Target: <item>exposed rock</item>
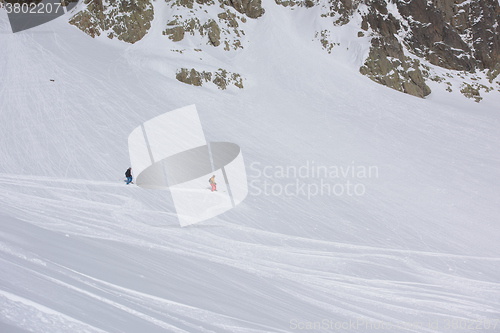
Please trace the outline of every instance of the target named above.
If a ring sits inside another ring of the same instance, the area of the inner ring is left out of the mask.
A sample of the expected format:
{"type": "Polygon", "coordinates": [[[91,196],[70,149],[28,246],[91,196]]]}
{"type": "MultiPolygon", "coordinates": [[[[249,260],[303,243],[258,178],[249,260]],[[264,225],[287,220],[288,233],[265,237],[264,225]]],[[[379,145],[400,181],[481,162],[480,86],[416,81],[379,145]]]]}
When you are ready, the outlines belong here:
{"type": "Polygon", "coordinates": [[[261,0],[225,0],[225,4],[229,5],[236,9],[239,13],[244,14],[251,18],[257,18],[263,15],[265,11],[262,7],[261,0]]]}
{"type": "MultiPolygon", "coordinates": [[[[265,11],[263,7],[262,9],[262,4],[261,0],[219,0],[220,7],[228,6],[232,7],[238,11],[239,13],[244,14],[251,18],[257,18],[263,16],[265,11]]],[[[167,2],[171,2],[173,6],[180,6],[188,8],[193,10],[193,5],[195,0],[166,0],[167,2]]],[[[196,0],[196,4],[203,5],[213,5],[215,4],[214,0],[196,0]]]]}
{"type": "MultiPolygon", "coordinates": [[[[430,63],[444,68],[469,72],[473,72],[477,69],[492,69],[500,60],[500,33],[499,29],[500,17],[500,7],[497,0],[439,0],[430,1],[424,0],[395,0],[399,13],[403,19],[403,27],[407,32],[396,26],[398,32],[404,34],[404,41],[409,50],[418,56],[427,59],[430,63]]],[[[395,34],[393,27],[385,27],[380,17],[387,15],[383,5],[384,1],[370,2],[370,13],[365,17],[363,22],[369,22],[372,30],[385,36],[389,33],[395,34]],[[375,24],[374,20],[379,23],[375,24]]]]}
{"type": "Polygon", "coordinates": [[[236,86],[237,87],[241,89],[243,89],[244,88],[243,83],[243,79],[240,74],[236,73],[231,73],[230,82],[236,86]]]}
{"type": "Polygon", "coordinates": [[[310,0],[305,0],[304,3],[304,4],[306,8],[310,8],[314,6],[315,5],[314,1],[310,0]]]}
{"type": "Polygon", "coordinates": [[[212,45],[216,47],[220,45],[220,29],[216,22],[213,20],[209,20],[208,25],[207,23],[204,27],[207,31],[209,40],[212,45]]]}
{"type": "Polygon", "coordinates": [[[202,36],[208,35],[208,43],[216,47],[220,45],[221,31],[217,23],[213,20],[208,20],[205,24],[201,25],[199,20],[196,18],[191,18],[181,23],[183,24],[172,27],[169,27],[176,24],[178,24],[178,19],[171,21],[167,24],[168,28],[162,32],[164,33],[162,34],[170,36],[168,37],[175,42],[181,41],[184,37],[186,32],[194,35],[196,31],[202,36]]]}
{"type": "Polygon", "coordinates": [[[218,18],[222,21],[226,22],[226,25],[231,28],[238,28],[239,26],[237,19],[237,16],[233,13],[232,13],[228,10],[224,12],[219,14],[218,13],[218,18]]]}
{"type": "Polygon", "coordinates": [[[431,90],[426,84],[419,66],[419,62],[408,57],[405,57],[402,46],[394,36],[386,36],[372,39],[372,45],[369,55],[364,64],[360,69],[360,73],[369,77],[374,81],[403,92],[419,97],[424,97],[430,94],[431,90]]]}
{"type": "Polygon", "coordinates": [[[469,84],[465,83],[460,91],[462,94],[468,98],[474,99],[478,104],[482,99],[482,97],[480,97],[479,89],[475,88],[469,84]]]}
{"type": "Polygon", "coordinates": [[[497,63],[495,67],[491,69],[487,72],[487,76],[490,83],[494,83],[492,82],[497,78],[500,73],[500,63],[497,63]]]}
{"type": "Polygon", "coordinates": [[[257,18],[261,16],[265,13],[265,11],[261,4],[261,0],[250,0],[247,5],[245,13],[248,17],[253,18],[257,18]]]}
{"type": "Polygon", "coordinates": [[[329,0],[329,15],[334,18],[334,25],[343,25],[348,23],[361,2],[360,0],[329,0]]]}
{"type": "MultiPolygon", "coordinates": [[[[473,73],[478,69],[488,69],[489,78],[499,74],[493,69],[500,61],[499,53],[500,45],[500,32],[498,27],[500,22],[500,10],[497,0],[473,0],[469,1],[459,0],[393,0],[402,19],[396,19],[387,7],[387,0],[366,0],[368,11],[363,14],[361,29],[370,32],[375,35],[369,57],[361,71],[376,81],[417,96],[425,96],[429,91],[425,83],[421,68],[415,68],[415,63],[409,63],[401,52],[394,53],[398,44],[403,47],[417,56],[427,60],[432,64],[445,68],[473,73]],[[413,71],[403,72],[395,68],[413,68],[413,71]],[[397,73],[387,71],[392,65],[397,73]],[[392,61],[394,56],[399,61],[392,61]]],[[[471,94],[476,93],[465,86],[465,90],[471,94]]]]}
{"type": "Polygon", "coordinates": [[[499,29],[500,13],[500,7],[498,1],[492,0],[477,0],[467,1],[461,0],[453,1],[447,0],[445,1],[434,1],[434,6],[443,14],[445,21],[458,31],[464,41],[468,44],[469,48],[473,50],[471,54],[478,61],[476,64],[479,69],[492,69],[499,62],[500,50],[500,33],[499,29]]]}
{"type": "Polygon", "coordinates": [[[202,86],[204,82],[211,82],[216,85],[219,89],[224,90],[231,84],[241,89],[243,88],[243,80],[240,74],[234,73],[230,73],[225,70],[221,68],[214,73],[205,71],[199,72],[194,69],[194,68],[190,70],[186,68],[183,68],[178,71],[176,75],[176,79],[184,83],[197,86],[202,86]]]}
{"type": "MultiPolygon", "coordinates": [[[[401,91],[420,97],[428,95],[431,91],[425,82],[429,75],[429,70],[425,70],[419,61],[410,59],[408,52],[433,64],[444,68],[473,73],[477,70],[486,69],[491,83],[498,74],[493,68],[499,63],[500,43],[500,7],[497,0],[328,0],[324,1],[314,0],[274,0],[277,4],[287,7],[306,7],[317,6],[321,8],[321,17],[331,18],[333,25],[343,25],[349,22],[356,12],[362,19],[357,37],[372,37],[372,42],[369,56],[360,71],[380,83],[401,91]]],[[[336,45],[332,40],[333,35],[330,30],[322,30],[314,35],[320,42],[324,49],[330,53],[336,45]]]]}
{"type": "Polygon", "coordinates": [[[475,61],[471,55],[471,49],[462,39],[457,29],[447,23],[445,19],[447,15],[441,12],[425,0],[411,0],[407,2],[399,0],[397,4],[399,11],[403,17],[407,19],[411,32],[405,37],[405,41],[412,51],[419,56],[424,57],[430,62],[435,65],[449,69],[471,71],[475,69],[475,61]]]}
{"type": "Polygon", "coordinates": [[[175,26],[177,27],[169,28],[168,28],[164,31],[163,32],[164,35],[168,35],[170,39],[174,41],[174,42],[181,41],[184,37],[185,31],[184,27],[180,26],[175,26]]]}
{"type": "Polygon", "coordinates": [[[92,37],[99,36],[104,32],[110,38],[116,37],[120,40],[130,43],[134,43],[143,38],[151,26],[151,22],[154,16],[153,7],[149,0],[138,0],[134,1],[122,0],[85,0],[86,8],[74,15],[69,22],[92,37]]]}
{"type": "Polygon", "coordinates": [[[175,5],[180,6],[187,7],[185,8],[193,9],[194,0],[176,0],[175,3],[175,5]]]}
{"type": "Polygon", "coordinates": [[[87,34],[93,38],[96,36],[100,36],[102,29],[103,31],[103,26],[98,24],[102,21],[100,20],[95,20],[95,17],[88,11],[82,11],[73,16],[69,23],[74,25],[87,34]]]}
{"type": "Polygon", "coordinates": [[[360,69],[360,73],[369,77],[374,81],[399,91],[404,92],[417,97],[424,97],[431,93],[430,88],[426,85],[425,80],[419,67],[419,62],[405,56],[403,47],[399,41],[395,36],[401,28],[399,21],[388,11],[386,2],[382,0],[376,0],[370,2],[369,12],[364,16],[361,26],[365,31],[369,28],[373,31],[377,32],[379,36],[372,39],[369,55],[364,64],[360,69]]]}
{"type": "Polygon", "coordinates": [[[318,33],[319,32],[316,33],[315,38],[318,38],[320,41],[323,48],[324,49],[330,54],[334,46],[337,46],[341,44],[333,43],[329,41],[330,33],[328,30],[322,30],[322,31],[318,33]]]}
{"type": "Polygon", "coordinates": [[[477,102],[479,103],[482,99],[481,94],[480,96],[481,91],[488,93],[496,89],[492,86],[489,87],[479,82],[475,82],[479,80],[478,79],[477,77],[473,77],[469,78],[474,82],[467,83],[469,82],[463,82],[460,88],[462,89],[460,91],[465,97],[473,99],[477,102]]]}
{"type": "MultiPolygon", "coordinates": [[[[201,20],[194,10],[189,11],[189,13],[178,9],[180,6],[190,8],[193,4],[195,0],[167,0],[171,5],[174,10],[179,10],[178,13],[174,13],[166,28],[163,32],[164,35],[168,35],[170,39],[177,42],[182,40],[188,35],[199,35],[206,38],[208,44],[217,47],[223,43],[224,49],[228,51],[234,49],[243,48],[241,41],[244,31],[239,27],[246,22],[245,16],[239,16],[231,4],[227,9],[222,1],[218,4],[224,10],[212,19],[208,17],[205,21],[201,20]]],[[[212,6],[215,4],[213,0],[196,0],[196,3],[203,6],[212,6]]]]}
{"type": "Polygon", "coordinates": [[[309,8],[314,7],[314,6],[319,4],[319,0],[275,0],[276,4],[280,5],[284,7],[296,7],[294,6],[300,7],[304,7],[309,8]]]}
{"type": "Polygon", "coordinates": [[[214,84],[220,89],[225,90],[227,86],[227,82],[225,76],[226,75],[224,72],[224,77],[221,73],[217,73],[213,81],[214,84]]]}
{"type": "Polygon", "coordinates": [[[198,72],[193,68],[194,69],[189,70],[186,68],[182,68],[176,75],[176,79],[184,83],[196,86],[202,86],[202,74],[198,72]]]}
{"type": "Polygon", "coordinates": [[[343,25],[348,23],[357,9],[359,5],[364,1],[360,0],[330,0],[326,1],[312,0],[275,0],[276,4],[286,7],[300,7],[311,8],[315,6],[322,6],[322,17],[332,17],[334,20],[334,25],[343,25]]]}
{"type": "Polygon", "coordinates": [[[390,36],[394,36],[402,28],[399,22],[392,14],[388,12],[385,1],[378,0],[380,1],[372,1],[373,7],[371,7],[368,13],[363,17],[363,21],[361,26],[365,30],[369,28],[376,32],[385,37],[390,36]]]}
{"type": "MultiPolygon", "coordinates": [[[[453,75],[465,80],[461,89],[465,95],[477,97],[483,91],[492,91],[492,87],[482,86],[468,79],[479,71],[496,87],[500,72],[500,6],[496,0],[276,0],[277,4],[286,7],[300,7],[303,11],[316,6],[320,16],[329,20],[334,26],[345,25],[354,17],[361,17],[357,33],[358,38],[371,39],[370,52],[360,71],[378,83],[415,96],[424,97],[431,92],[425,81],[429,79],[443,81],[445,74],[438,74],[434,66],[426,67],[418,59],[436,66],[457,71],[453,75]]],[[[165,0],[173,8],[171,20],[167,23],[163,34],[173,41],[178,42],[190,36],[201,36],[202,43],[196,42],[198,48],[204,43],[218,48],[221,44],[225,51],[240,49],[245,45],[244,29],[247,18],[258,18],[264,14],[261,0],[165,0]],[[202,11],[208,14],[198,15],[202,11]]],[[[70,22],[94,37],[104,33],[110,38],[117,38],[132,43],[142,38],[149,28],[153,15],[151,0],[85,0],[86,8],[75,15],[70,22]]],[[[196,85],[210,81],[223,90],[229,82],[238,86],[238,79],[223,70],[207,73],[184,69],[176,74],[181,81],[196,85]]],[[[334,27],[325,29],[325,25],[321,24],[314,38],[319,41],[324,49],[331,54],[340,43],[333,31],[334,27]]],[[[451,90],[451,84],[446,88],[451,90]]]]}

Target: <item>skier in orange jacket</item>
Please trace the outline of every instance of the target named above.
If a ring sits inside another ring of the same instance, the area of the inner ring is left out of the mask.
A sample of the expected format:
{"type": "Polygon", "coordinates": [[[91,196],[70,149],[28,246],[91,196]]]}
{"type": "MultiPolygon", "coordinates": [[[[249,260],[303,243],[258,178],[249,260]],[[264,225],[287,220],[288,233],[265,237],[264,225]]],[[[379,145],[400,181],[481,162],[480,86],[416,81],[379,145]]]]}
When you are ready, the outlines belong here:
{"type": "Polygon", "coordinates": [[[216,190],[215,175],[213,175],[209,180],[210,185],[211,183],[211,188],[212,192],[214,191],[218,191],[216,190]]]}

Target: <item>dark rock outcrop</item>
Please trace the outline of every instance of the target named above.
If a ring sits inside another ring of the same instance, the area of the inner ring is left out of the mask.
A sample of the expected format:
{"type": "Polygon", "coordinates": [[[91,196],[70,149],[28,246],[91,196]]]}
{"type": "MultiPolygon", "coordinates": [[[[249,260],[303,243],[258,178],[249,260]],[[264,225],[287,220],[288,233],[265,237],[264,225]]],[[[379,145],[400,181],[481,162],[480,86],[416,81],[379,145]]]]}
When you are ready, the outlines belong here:
{"type": "MultiPolygon", "coordinates": [[[[500,90],[498,78],[500,73],[500,6],[497,0],[278,0],[274,0],[277,5],[303,10],[319,7],[319,11],[314,10],[321,18],[330,20],[333,26],[352,24],[352,17],[362,17],[356,37],[370,41],[370,50],[359,72],[382,85],[419,97],[425,97],[431,92],[425,80],[448,83],[447,91],[452,91],[452,85],[443,74],[437,74],[436,66],[455,71],[455,75],[463,79],[470,76],[471,81],[459,83],[463,95],[479,101],[481,91],[500,90]]],[[[248,18],[260,18],[265,12],[261,0],[165,0],[173,9],[171,18],[162,33],[175,43],[189,36],[200,35],[202,43],[218,47],[222,46],[227,51],[244,48],[244,28],[248,18]],[[197,15],[202,11],[210,15],[197,15]]],[[[133,43],[142,38],[150,27],[153,16],[153,8],[150,0],[85,0],[86,8],[73,16],[70,22],[93,37],[105,33],[109,37],[133,43]]],[[[242,83],[223,70],[209,73],[183,69],[176,74],[179,81],[199,86],[204,82],[212,82],[222,89],[230,82],[238,86],[242,83]]],[[[332,53],[340,44],[339,38],[335,36],[334,30],[321,25],[314,37],[328,53],[332,53]]],[[[445,76],[452,77],[450,70],[445,76]]]]}
{"type": "Polygon", "coordinates": [[[200,72],[197,71],[193,68],[190,70],[186,68],[181,68],[176,75],[176,79],[184,83],[196,86],[202,86],[204,82],[211,82],[216,85],[219,89],[223,90],[227,89],[227,86],[231,84],[241,89],[243,88],[243,79],[240,74],[236,73],[231,73],[221,68],[213,73],[204,71],[200,72]]]}
{"type": "MultiPolygon", "coordinates": [[[[206,38],[208,44],[217,47],[223,43],[225,51],[235,50],[243,47],[241,42],[241,38],[244,34],[241,25],[247,22],[246,16],[238,13],[231,3],[225,3],[226,0],[219,0],[219,6],[216,6],[214,0],[167,0],[175,11],[174,12],[171,19],[167,24],[167,28],[162,32],[172,40],[176,42],[181,41],[187,34],[192,36],[199,35],[206,38]],[[187,14],[185,10],[181,10],[180,7],[193,8],[194,1],[203,7],[197,9],[207,12],[209,6],[213,10],[215,6],[218,10],[222,9],[222,11],[212,18],[204,16],[197,17],[195,10],[191,10],[187,14]]],[[[242,7],[248,16],[250,7],[242,7]]],[[[247,6],[251,5],[248,1],[241,4],[247,6]]]]}
{"type": "Polygon", "coordinates": [[[432,64],[445,68],[458,70],[473,71],[475,67],[475,62],[471,54],[471,50],[468,44],[462,40],[458,30],[448,23],[445,19],[447,15],[433,6],[428,4],[426,0],[412,0],[407,3],[403,1],[398,1],[397,4],[400,14],[407,20],[410,30],[405,39],[405,41],[411,50],[417,55],[425,58],[432,64]]]}
{"type": "Polygon", "coordinates": [[[174,41],[175,42],[180,41],[184,38],[185,32],[185,31],[184,27],[180,26],[176,26],[172,28],[168,28],[164,31],[163,32],[164,35],[168,35],[170,39],[174,41]]]}
{"type": "Polygon", "coordinates": [[[109,38],[117,37],[120,40],[130,43],[134,43],[143,38],[151,26],[154,15],[153,7],[150,0],[85,0],[86,8],[72,17],[69,22],[92,37],[99,36],[105,32],[109,38]]]}
{"type": "Polygon", "coordinates": [[[419,97],[424,97],[430,94],[431,90],[426,84],[419,66],[418,60],[413,60],[409,57],[405,57],[402,47],[398,41],[394,36],[388,36],[372,39],[372,46],[368,57],[365,62],[365,65],[360,68],[361,74],[366,75],[376,82],[380,83],[396,90],[401,91],[419,97]]]}
{"type": "Polygon", "coordinates": [[[229,5],[236,9],[239,13],[247,15],[250,18],[257,18],[263,15],[265,11],[262,7],[261,0],[225,0],[223,4],[229,5]]]}
{"type": "MultiPolygon", "coordinates": [[[[369,57],[360,71],[376,81],[398,90],[420,97],[427,95],[430,91],[426,85],[421,66],[403,55],[403,47],[408,51],[432,64],[443,68],[473,73],[477,70],[487,70],[491,77],[499,75],[495,70],[500,61],[500,8],[497,0],[435,0],[431,2],[426,0],[393,0],[397,8],[397,14],[402,17],[398,19],[387,9],[387,0],[366,0],[369,12],[364,14],[361,29],[367,31],[374,35],[369,57]],[[387,71],[390,67],[394,71],[387,71]]],[[[475,90],[465,87],[468,96],[476,96],[475,90]]]]}
{"type": "Polygon", "coordinates": [[[401,30],[401,23],[388,11],[386,2],[382,0],[374,0],[369,2],[371,6],[368,13],[363,18],[361,27],[364,31],[370,29],[376,32],[380,36],[372,38],[369,55],[364,64],[360,69],[360,73],[369,77],[374,81],[394,89],[400,91],[419,97],[424,97],[431,93],[430,88],[426,85],[425,80],[419,67],[419,62],[408,57],[404,53],[403,47],[400,42],[396,37],[397,33],[401,30]]]}
{"type": "Polygon", "coordinates": [[[206,29],[209,40],[212,45],[216,47],[220,45],[220,29],[217,23],[213,20],[209,20],[205,26],[203,27],[206,29]]]}

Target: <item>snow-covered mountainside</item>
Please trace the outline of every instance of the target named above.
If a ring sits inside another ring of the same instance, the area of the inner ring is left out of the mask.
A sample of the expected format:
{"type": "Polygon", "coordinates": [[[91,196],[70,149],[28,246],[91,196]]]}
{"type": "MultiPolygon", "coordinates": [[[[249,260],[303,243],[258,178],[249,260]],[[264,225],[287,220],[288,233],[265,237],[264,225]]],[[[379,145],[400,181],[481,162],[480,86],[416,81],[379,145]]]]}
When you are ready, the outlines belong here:
{"type": "MultiPolygon", "coordinates": [[[[357,37],[363,21],[360,4],[333,18],[348,23],[333,26],[332,17],[317,15],[326,9],[312,2],[285,6],[271,2],[248,2],[220,4],[192,2],[178,7],[171,2],[155,1],[126,8],[143,8],[143,36],[131,44],[125,41],[135,35],[107,27],[91,38],[72,22],[90,4],[80,3],[71,13],[38,27],[12,35],[5,12],[0,10],[0,209],[0,332],[274,332],[313,331],[468,332],[471,326],[490,332],[500,331],[500,215],[499,94],[493,90],[478,103],[464,97],[454,85],[473,77],[420,60],[439,75],[450,78],[452,92],[443,89],[444,82],[425,81],[432,93],[423,99],[379,85],[359,72],[373,50],[372,36],[357,37]],[[134,128],[157,115],[196,103],[207,141],[229,141],[241,146],[251,192],[244,202],[221,216],[181,229],[168,190],[148,190],[125,185],[121,180],[130,163],[126,138],[134,128]],[[237,33],[213,18],[223,13],[238,24],[237,33]],[[184,37],[176,41],[182,33],[166,31],[184,26],[184,37]],[[213,22],[219,26],[219,40],[213,22]]],[[[126,22],[129,14],[110,16],[111,22],[126,22]]],[[[395,15],[395,2],[386,9],[395,15]]]]}
{"type": "MultiPolygon", "coordinates": [[[[464,96],[480,103],[485,93],[500,93],[500,8],[498,0],[427,1],[423,0],[345,0],[268,1],[262,5],[261,0],[167,0],[171,11],[159,21],[165,27],[161,33],[176,43],[188,38],[189,43],[179,43],[172,51],[182,52],[188,50],[201,52],[200,45],[208,44],[229,51],[243,49],[248,42],[263,43],[262,39],[252,33],[247,21],[257,21],[259,25],[266,10],[278,6],[287,8],[290,17],[296,17],[291,12],[296,11],[306,18],[306,22],[297,22],[304,38],[317,40],[328,53],[348,52],[350,58],[354,59],[362,74],[383,85],[419,97],[425,97],[431,93],[429,81],[440,82],[440,89],[450,92],[454,90],[460,91],[464,96]]],[[[143,38],[150,28],[154,10],[150,0],[127,1],[86,1],[69,21],[93,37],[102,33],[133,43],[143,38]]],[[[193,68],[180,68],[177,74],[178,80],[190,84],[198,85],[213,81],[220,89],[225,89],[228,83],[243,87],[240,75],[232,73],[198,71],[193,68]]],[[[292,31],[283,31],[286,35],[292,31]]]]}

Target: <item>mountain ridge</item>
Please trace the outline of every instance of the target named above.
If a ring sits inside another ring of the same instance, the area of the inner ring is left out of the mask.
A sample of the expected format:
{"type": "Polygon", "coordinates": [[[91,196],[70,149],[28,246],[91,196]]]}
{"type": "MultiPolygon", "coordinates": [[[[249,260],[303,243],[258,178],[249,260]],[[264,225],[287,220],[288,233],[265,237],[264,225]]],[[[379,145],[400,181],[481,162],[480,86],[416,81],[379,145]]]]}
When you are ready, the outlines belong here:
{"type": "MultiPolygon", "coordinates": [[[[307,35],[320,42],[326,52],[335,54],[336,49],[348,48],[351,43],[368,44],[369,51],[363,54],[359,72],[376,82],[402,92],[419,97],[425,97],[431,93],[429,82],[438,82],[442,89],[451,92],[456,89],[466,97],[478,102],[482,100],[482,93],[500,93],[500,28],[500,8],[497,0],[430,1],[420,0],[328,0],[286,1],[278,0],[262,4],[260,0],[233,1],[229,0],[169,0],[165,1],[171,9],[169,17],[164,19],[162,33],[174,47],[184,40],[190,40],[192,50],[201,51],[201,46],[206,45],[232,52],[244,49],[248,41],[257,42],[248,31],[248,21],[257,21],[266,14],[265,6],[278,6],[290,11],[309,11],[314,14],[307,35]],[[348,26],[357,33],[342,37],[342,26],[348,26]]],[[[122,1],[85,0],[72,17],[69,22],[93,37],[103,34],[132,44],[140,40],[149,32],[154,16],[154,11],[151,0],[122,1]]],[[[179,68],[176,75],[181,82],[199,85],[211,81],[207,75],[216,76],[215,70],[207,74],[203,69],[191,68],[179,68]],[[186,71],[193,75],[178,75],[186,71]]],[[[222,78],[223,82],[217,85],[223,90],[232,81],[222,78]]],[[[233,73],[244,77],[246,73],[233,73]]]]}

